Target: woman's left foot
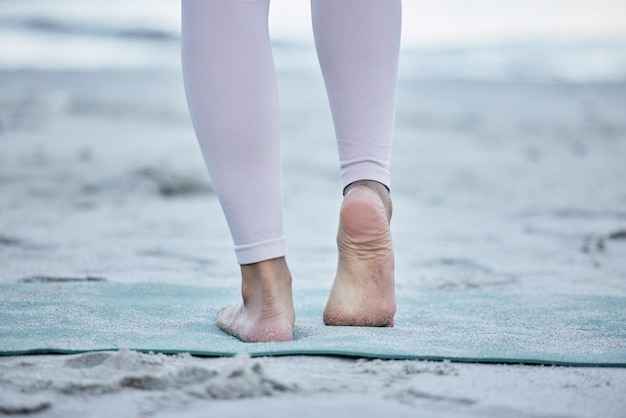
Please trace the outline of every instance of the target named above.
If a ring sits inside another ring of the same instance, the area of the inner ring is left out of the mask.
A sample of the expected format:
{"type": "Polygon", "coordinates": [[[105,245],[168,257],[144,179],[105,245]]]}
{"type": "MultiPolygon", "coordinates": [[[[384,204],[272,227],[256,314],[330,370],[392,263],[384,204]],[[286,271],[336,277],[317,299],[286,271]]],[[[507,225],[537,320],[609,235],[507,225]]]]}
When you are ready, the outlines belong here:
{"type": "Polygon", "coordinates": [[[291,286],[292,278],[284,257],[241,266],[242,278],[242,293],[243,301],[228,307],[218,312],[217,319],[217,325],[227,333],[240,339],[245,342],[279,342],[292,340],[295,317],[291,286]]]}

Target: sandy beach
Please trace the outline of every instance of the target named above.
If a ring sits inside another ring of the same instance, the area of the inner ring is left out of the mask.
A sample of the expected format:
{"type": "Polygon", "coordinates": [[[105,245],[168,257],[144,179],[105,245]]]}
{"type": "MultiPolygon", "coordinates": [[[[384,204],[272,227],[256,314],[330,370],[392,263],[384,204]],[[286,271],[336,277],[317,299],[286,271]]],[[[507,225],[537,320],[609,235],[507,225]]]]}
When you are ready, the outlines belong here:
{"type": "MultiPolygon", "coordinates": [[[[557,295],[561,294],[626,296],[626,57],[624,43],[552,44],[468,49],[403,49],[392,166],[397,293],[409,296],[427,291],[557,295]]],[[[158,48],[149,40],[151,55],[163,50],[170,65],[93,66],[0,64],[0,283],[30,281],[44,287],[49,282],[95,278],[117,283],[157,282],[199,286],[239,286],[237,267],[228,231],[199,151],[187,111],[178,61],[176,39],[165,38],[158,48]]],[[[565,367],[387,360],[313,356],[206,358],[121,351],[77,354],[0,357],[0,415],[119,417],[377,416],[474,417],[626,417],[626,368],[565,367]]],[[[341,192],[330,112],[312,47],[276,42],[281,102],[285,192],[285,225],[295,289],[330,289],[336,265],[335,235],[341,192]]]]}
{"type": "MultiPolygon", "coordinates": [[[[626,295],[625,190],[621,180],[625,177],[626,119],[620,111],[626,104],[626,84],[550,84],[425,81],[401,79],[394,161],[394,235],[397,254],[397,292],[405,294],[427,290],[626,295]]],[[[228,233],[203,165],[187,115],[179,72],[164,71],[5,71],[2,75],[0,181],[0,281],[13,282],[27,278],[98,278],[125,283],[152,281],[209,286],[230,283],[237,288],[237,270],[228,233]]],[[[263,415],[372,416],[391,413],[398,416],[624,416],[625,369],[550,367],[370,360],[332,357],[208,358],[122,352],[58,356],[0,357],[0,412],[46,416],[244,416],[262,408],[263,415]]],[[[286,227],[296,288],[329,289],[335,266],[334,234],[340,194],[332,131],[321,82],[317,74],[286,71],[281,76],[284,127],[286,227]],[[299,100],[301,79],[308,77],[307,101],[299,100]]]]}

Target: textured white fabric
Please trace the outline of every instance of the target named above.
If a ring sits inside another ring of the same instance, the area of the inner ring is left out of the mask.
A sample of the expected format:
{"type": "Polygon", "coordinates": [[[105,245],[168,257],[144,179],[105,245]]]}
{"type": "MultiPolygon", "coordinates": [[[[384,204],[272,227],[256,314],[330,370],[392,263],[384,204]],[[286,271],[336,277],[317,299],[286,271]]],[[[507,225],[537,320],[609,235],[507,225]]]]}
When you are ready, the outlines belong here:
{"type": "Polygon", "coordinates": [[[312,0],[311,4],[316,47],[326,86],[334,123],[339,153],[342,183],[344,187],[355,181],[364,179],[375,180],[390,187],[389,165],[394,121],[396,88],[401,26],[401,0],[312,0]]]}
{"type": "MultiPolygon", "coordinates": [[[[268,28],[269,0],[182,0],[182,61],[186,95],[196,134],[210,175],[230,228],[239,264],[248,264],[286,255],[282,213],[282,184],[278,92],[268,28]]],[[[312,0],[313,24],[317,51],[326,84],[338,141],[342,181],[345,186],[359,179],[376,180],[390,187],[389,163],[395,100],[401,13],[400,0],[312,0]]]]}
{"type": "Polygon", "coordinates": [[[268,30],[269,0],[183,0],[182,5],[182,60],[186,94],[194,126],[210,176],[226,217],[235,245],[235,250],[239,264],[247,264],[284,255],[286,251],[282,222],[282,184],[278,97],[277,86],[268,30]]]}

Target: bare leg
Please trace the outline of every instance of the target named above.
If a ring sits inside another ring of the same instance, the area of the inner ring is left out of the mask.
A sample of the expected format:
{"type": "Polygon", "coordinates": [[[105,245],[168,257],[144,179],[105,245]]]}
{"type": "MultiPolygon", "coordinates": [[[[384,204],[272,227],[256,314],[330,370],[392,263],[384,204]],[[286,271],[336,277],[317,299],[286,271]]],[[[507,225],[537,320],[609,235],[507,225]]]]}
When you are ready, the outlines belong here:
{"type": "Polygon", "coordinates": [[[392,206],[388,191],[382,184],[372,181],[359,181],[350,185],[346,190],[340,213],[340,221],[337,238],[339,254],[337,272],[324,313],[324,322],[328,325],[364,326],[393,326],[396,307],[394,285],[394,257],[389,224],[392,212],[392,206]]]}
{"type": "Polygon", "coordinates": [[[289,341],[293,339],[293,331],[295,316],[292,298],[291,276],[284,257],[241,266],[243,302],[231,306],[218,312],[217,325],[226,332],[246,342],[252,342],[289,341]]]}

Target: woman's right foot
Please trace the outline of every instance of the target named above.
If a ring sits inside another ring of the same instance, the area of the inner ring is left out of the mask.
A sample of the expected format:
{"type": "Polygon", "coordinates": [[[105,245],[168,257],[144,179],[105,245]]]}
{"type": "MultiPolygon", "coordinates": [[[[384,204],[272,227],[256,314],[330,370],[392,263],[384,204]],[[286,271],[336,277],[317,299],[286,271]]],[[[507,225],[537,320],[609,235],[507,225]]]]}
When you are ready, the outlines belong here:
{"type": "Polygon", "coordinates": [[[360,181],[348,186],[341,209],[337,240],[339,253],[337,272],[323,316],[325,325],[346,326],[393,326],[396,307],[394,277],[394,256],[389,224],[392,210],[390,197],[386,186],[374,181],[360,181]]]}

